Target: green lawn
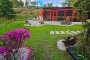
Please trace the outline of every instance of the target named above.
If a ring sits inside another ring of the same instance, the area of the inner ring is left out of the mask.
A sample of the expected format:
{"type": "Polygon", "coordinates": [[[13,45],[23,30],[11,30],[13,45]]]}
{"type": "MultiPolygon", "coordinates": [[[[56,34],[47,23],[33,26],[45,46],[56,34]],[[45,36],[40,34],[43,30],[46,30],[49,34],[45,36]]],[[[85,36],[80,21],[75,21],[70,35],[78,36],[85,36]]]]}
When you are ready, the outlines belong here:
{"type": "MultiPolygon", "coordinates": [[[[33,56],[31,57],[34,58],[36,59],[34,60],[44,60],[46,57],[46,60],[70,60],[70,57],[68,53],[66,52],[60,51],[57,47],[57,40],[61,38],[62,38],[61,35],[55,35],[57,34],[51,35],[50,36],[50,31],[65,31],[69,29],[71,31],[79,31],[77,30],[82,31],[83,29],[83,27],[81,25],[67,26],[51,25],[43,25],[45,26],[35,27],[27,27],[30,29],[31,35],[30,39],[28,39],[25,41],[26,45],[26,46],[31,45],[32,45],[33,48],[35,48],[37,49],[33,52],[35,52],[33,56]]],[[[10,31],[12,29],[16,29],[26,27],[24,26],[25,22],[26,21],[15,21],[5,26],[0,26],[0,34],[1,36],[4,32],[5,34],[5,31],[10,31]]],[[[70,36],[68,35],[62,35],[63,37],[70,36]]]]}

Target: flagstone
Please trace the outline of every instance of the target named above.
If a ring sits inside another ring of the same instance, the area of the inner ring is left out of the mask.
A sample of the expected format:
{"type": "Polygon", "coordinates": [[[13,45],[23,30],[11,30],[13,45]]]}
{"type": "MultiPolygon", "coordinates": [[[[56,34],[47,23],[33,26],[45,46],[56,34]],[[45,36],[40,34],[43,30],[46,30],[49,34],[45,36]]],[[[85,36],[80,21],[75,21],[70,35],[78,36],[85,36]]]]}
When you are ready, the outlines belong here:
{"type": "Polygon", "coordinates": [[[63,31],[60,31],[61,34],[67,34],[63,31]]]}
{"type": "Polygon", "coordinates": [[[68,34],[73,34],[69,31],[70,32],[66,31],[64,31],[68,34]]]}
{"type": "Polygon", "coordinates": [[[54,31],[50,31],[50,34],[54,34],[54,31]]]}
{"type": "Polygon", "coordinates": [[[56,34],[60,34],[59,31],[55,31],[56,34]]]}
{"type": "Polygon", "coordinates": [[[74,34],[78,34],[78,33],[74,31],[70,31],[74,34]]]}
{"type": "Polygon", "coordinates": [[[76,31],[77,33],[81,33],[81,31],[76,31]]]}

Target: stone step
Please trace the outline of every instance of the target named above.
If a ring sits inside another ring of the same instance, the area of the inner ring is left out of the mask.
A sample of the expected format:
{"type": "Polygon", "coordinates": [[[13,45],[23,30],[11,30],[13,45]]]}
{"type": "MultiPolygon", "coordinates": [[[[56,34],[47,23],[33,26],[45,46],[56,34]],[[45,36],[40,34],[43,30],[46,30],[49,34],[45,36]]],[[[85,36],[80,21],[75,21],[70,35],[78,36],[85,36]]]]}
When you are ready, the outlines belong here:
{"type": "Polygon", "coordinates": [[[81,31],[76,31],[77,33],[81,33],[81,31]]]}
{"type": "Polygon", "coordinates": [[[69,31],[70,32],[66,31],[64,31],[68,34],[73,34],[69,31]]]}
{"type": "Polygon", "coordinates": [[[59,31],[55,31],[55,34],[60,34],[59,31]]]}
{"type": "Polygon", "coordinates": [[[74,31],[70,31],[74,34],[78,34],[78,33],[74,31]]]}
{"type": "Polygon", "coordinates": [[[54,31],[50,31],[50,34],[54,34],[54,31]]]}
{"type": "Polygon", "coordinates": [[[61,34],[67,34],[63,31],[60,31],[61,34]]]}

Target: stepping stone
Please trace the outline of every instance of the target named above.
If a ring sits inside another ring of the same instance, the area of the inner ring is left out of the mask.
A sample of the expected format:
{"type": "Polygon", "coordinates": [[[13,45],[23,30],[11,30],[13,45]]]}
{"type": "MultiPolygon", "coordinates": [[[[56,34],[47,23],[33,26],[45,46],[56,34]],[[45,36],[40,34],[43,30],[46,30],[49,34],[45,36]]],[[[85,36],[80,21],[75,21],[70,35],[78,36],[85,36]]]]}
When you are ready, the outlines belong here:
{"type": "Polygon", "coordinates": [[[50,31],[50,34],[54,34],[54,31],[50,31]]]}
{"type": "Polygon", "coordinates": [[[60,34],[59,31],[55,31],[56,34],[60,34]]]}
{"type": "Polygon", "coordinates": [[[60,31],[62,35],[63,34],[67,34],[63,31],[60,31]]]}
{"type": "Polygon", "coordinates": [[[74,31],[70,31],[73,32],[71,33],[78,34],[78,33],[74,31]]]}
{"type": "Polygon", "coordinates": [[[81,31],[76,31],[77,33],[81,33],[81,31]]]}
{"type": "Polygon", "coordinates": [[[64,31],[68,34],[73,34],[69,31],[70,32],[66,31],[64,31]]]}

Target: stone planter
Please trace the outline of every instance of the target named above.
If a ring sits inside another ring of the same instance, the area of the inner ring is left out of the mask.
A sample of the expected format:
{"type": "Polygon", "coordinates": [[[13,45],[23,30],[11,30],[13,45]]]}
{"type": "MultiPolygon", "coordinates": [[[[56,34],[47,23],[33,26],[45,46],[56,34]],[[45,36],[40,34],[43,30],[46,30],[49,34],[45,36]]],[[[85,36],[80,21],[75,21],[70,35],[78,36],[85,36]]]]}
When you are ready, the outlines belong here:
{"type": "Polygon", "coordinates": [[[73,53],[71,49],[73,49],[73,47],[67,47],[66,50],[74,60],[80,60],[77,55],[73,53]]]}
{"type": "Polygon", "coordinates": [[[71,24],[71,20],[66,20],[66,24],[69,25],[71,24]]]}

